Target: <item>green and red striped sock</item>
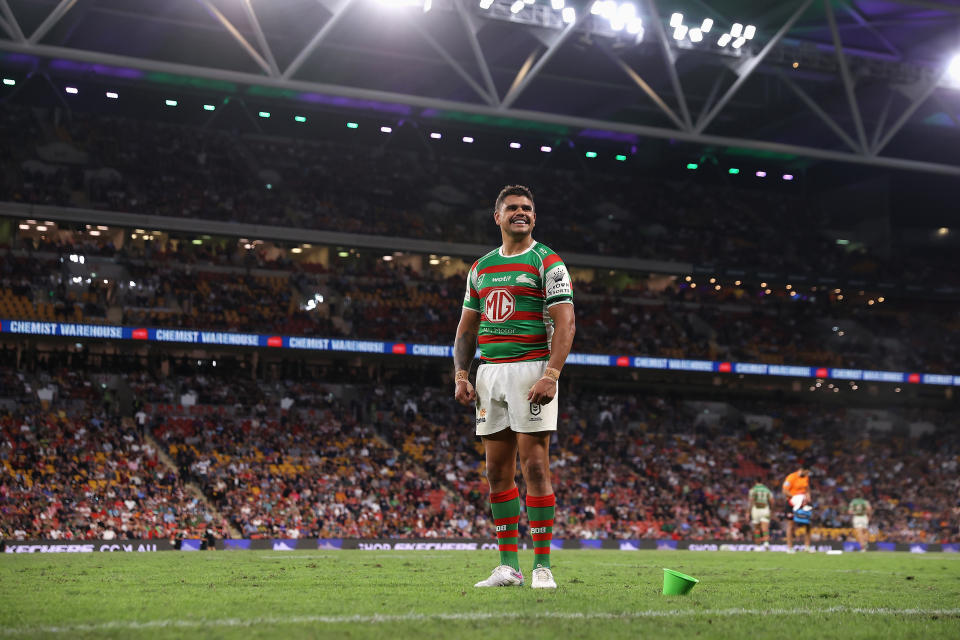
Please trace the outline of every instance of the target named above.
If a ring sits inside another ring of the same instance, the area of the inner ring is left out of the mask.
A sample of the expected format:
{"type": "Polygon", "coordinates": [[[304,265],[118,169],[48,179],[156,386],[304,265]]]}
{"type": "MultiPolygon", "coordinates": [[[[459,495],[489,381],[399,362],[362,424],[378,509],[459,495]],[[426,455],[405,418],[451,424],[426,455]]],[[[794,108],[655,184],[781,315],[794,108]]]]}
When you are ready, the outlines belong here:
{"type": "Polygon", "coordinates": [[[490,498],[491,508],[496,528],[500,558],[500,564],[509,566],[519,572],[518,547],[518,524],[520,512],[520,506],[518,489],[515,485],[512,489],[497,493],[491,493],[490,498]]]}
{"type": "Polygon", "coordinates": [[[534,547],[534,568],[551,568],[550,554],[555,511],[555,493],[545,496],[526,496],[527,514],[534,547]]]}

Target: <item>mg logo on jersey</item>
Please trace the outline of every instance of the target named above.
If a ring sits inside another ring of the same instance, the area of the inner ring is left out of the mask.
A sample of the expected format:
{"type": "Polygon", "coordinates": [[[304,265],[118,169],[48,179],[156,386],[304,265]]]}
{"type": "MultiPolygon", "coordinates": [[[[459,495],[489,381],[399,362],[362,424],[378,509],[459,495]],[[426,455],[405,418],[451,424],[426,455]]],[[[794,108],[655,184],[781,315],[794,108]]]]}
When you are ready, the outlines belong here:
{"type": "Polygon", "coordinates": [[[514,297],[510,292],[505,289],[496,289],[488,293],[485,302],[485,315],[490,322],[499,323],[505,322],[513,315],[516,308],[516,302],[514,297]]]}

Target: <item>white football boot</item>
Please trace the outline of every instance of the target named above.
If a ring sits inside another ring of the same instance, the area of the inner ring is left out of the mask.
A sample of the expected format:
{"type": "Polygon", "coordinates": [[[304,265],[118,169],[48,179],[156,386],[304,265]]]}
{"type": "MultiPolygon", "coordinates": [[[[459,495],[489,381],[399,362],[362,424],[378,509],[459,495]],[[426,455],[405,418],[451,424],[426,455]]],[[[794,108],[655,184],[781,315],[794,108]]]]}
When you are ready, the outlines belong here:
{"type": "Polygon", "coordinates": [[[500,565],[493,570],[489,578],[479,582],[474,585],[476,587],[492,587],[515,586],[523,586],[524,580],[522,573],[507,565],[500,565]]]}
{"type": "Polygon", "coordinates": [[[532,574],[531,588],[540,589],[556,589],[557,585],[552,574],[552,571],[548,568],[542,567],[534,570],[532,574]]]}

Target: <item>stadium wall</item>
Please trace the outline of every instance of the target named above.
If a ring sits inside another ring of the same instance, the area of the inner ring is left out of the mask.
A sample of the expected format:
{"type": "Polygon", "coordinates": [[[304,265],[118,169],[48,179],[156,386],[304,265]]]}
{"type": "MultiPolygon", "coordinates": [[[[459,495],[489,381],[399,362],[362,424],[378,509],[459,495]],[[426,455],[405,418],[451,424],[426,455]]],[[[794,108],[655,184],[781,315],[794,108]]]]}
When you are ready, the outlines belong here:
{"type": "MultiPolygon", "coordinates": [[[[216,550],[259,550],[263,551],[324,550],[396,551],[476,550],[497,550],[496,543],[488,539],[353,539],[349,538],[316,539],[225,539],[215,541],[216,550]]],[[[90,553],[105,552],[148,553],[164,551],[200,551],[204,545],[202,539],[183,539],[177,544],[167,540],[89,540],[83,541],[41,540],[9,541],[4,545],[3,553],[90,553]]],[[[759,545],[726,540],[688,541],[645,539],[605,540],[591,539],[554,539],[551,547],[556,550],[589,549],[631,551],[651,550],[718,551],[756,551],[759,545]]],[[[960,553],[960,543],[903,543],[879,542],[869,544],[870,551],[924,553],[935,552],[960,553]]],[[[817,552],[843,551],[850,552],[859,550],[857,542],[831,542],[820,542],[814,546],[817,552]]],[[[769,551],[786,551],[786,544],[772,544],[769,551]]],[[[520,545],[522,551],[531,547],[525,543],[520,545]]],[[[802,545],[795,545],[795,549],[802,550],[802,545]]]]}

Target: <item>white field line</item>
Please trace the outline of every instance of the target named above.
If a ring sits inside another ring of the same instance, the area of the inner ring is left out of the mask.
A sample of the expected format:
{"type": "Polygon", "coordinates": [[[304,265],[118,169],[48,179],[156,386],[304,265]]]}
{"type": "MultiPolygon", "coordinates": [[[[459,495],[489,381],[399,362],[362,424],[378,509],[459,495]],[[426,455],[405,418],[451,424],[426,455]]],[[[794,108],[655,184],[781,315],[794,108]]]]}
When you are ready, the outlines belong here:
{"type": "Polygon", "coordinates": [[[643,619],[704,617],[773,616],[808,616],[821,614],[855,614],[869,616],[960,616],[960,608],[942,609],[896,608],[857,608],[840,606],[820,609],[799,608],[787,609],[750,609],[740,608],[704,610],[650,610],[619,613],[587,612],[484,613],[390,614],[335,616],[310,615],[306,616],[208,619],[190,620],[114,621],[94,624],[9,628],[0,628],[0,636],[18,635],[123,631],[134,631],[154,629],[245,628],[310,624],[356,624],[372,625],[436,621],[458,622],[501,621],[505,619],[594,620],[616,620],[627,621],[643,619]]]}

